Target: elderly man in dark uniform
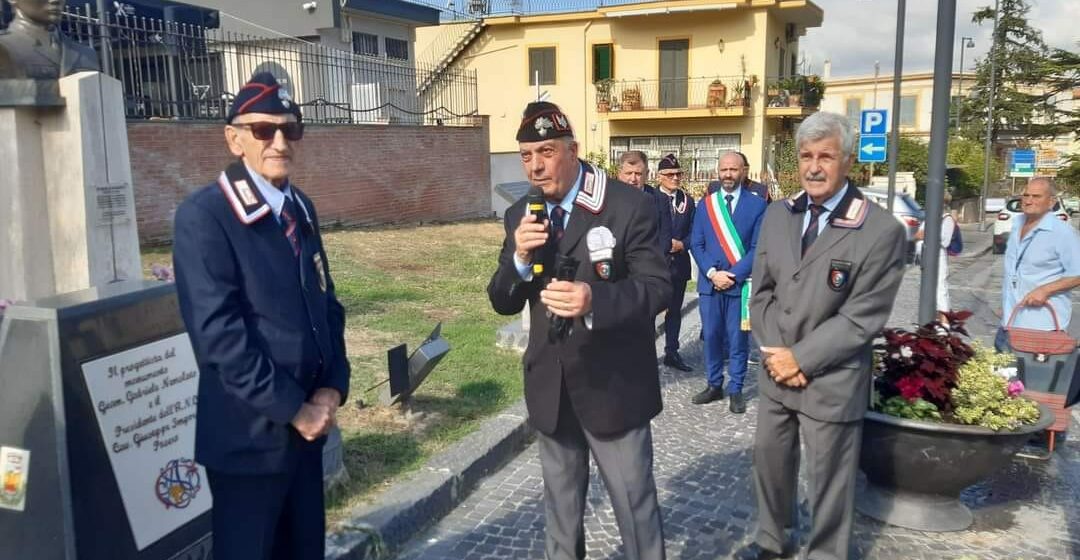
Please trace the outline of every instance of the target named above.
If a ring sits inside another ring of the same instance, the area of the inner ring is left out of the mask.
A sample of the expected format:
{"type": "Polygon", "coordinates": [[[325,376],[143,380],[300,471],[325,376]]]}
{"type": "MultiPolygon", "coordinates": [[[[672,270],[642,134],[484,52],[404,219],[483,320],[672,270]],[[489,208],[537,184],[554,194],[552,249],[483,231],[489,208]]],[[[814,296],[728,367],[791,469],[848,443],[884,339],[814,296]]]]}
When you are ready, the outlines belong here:
{"type": "Polygon", "coordinates": [[[656,220],[653,202],[626,184],[607,178],[603,171],[578,159],[578,148],[567,116],[554,104],[539,102],[527,106],[517,136],[524,170],[534,190],[542,191],[549,219],[542,222],[526,210],[525,198],[512,205],[505,214],[505,239],[487,292],[495,312],[511,316],[530,306],[531,334],[524,357],[525,397],[531,424],[537,429],[545,492],[546,526],[546,557],[550,560],[584,559],[585,551],[584,513],[589,476],[589,451],[595,459],[611,499],[628,560],[664,559],[664,540],[653,475],[650,421],[662,408],[654,341],[654,316],[669,303],[670,285],[667,263],[656,242],[656,220]],[[542,261],[544,271],[554,271],[568,256],[580,262],[569,281],[534,275],[530,263],[542,261]]]}
{"type": "Polygon", "coordinates": [[[180,309],[201,370],[196,437],[196,460],[206,467],[213,496],[213,552],[215,560],[321,559],[324,555],[325,524],[322,479],[322,446],[348,391],[350,370],[344,346],[344,309],[336,299],[313,203],[289,180],[295,144],[304,135],[300,111],[270,73],[258,73],[241,89],[232,104],[224,134],[229,151],[238,158],[213,183],[189,196],[178,208],[175,219],[174,261],[180,309]]]}
{"type": "Polygon", "coordinates": [[[766,361],[759,375],[760,400],[753,456],[759,527],[755,542],[735,557],[777,558],[789,552],[785,528],[795,527],[795,503],[800,457],[800,428],[805,446],[810,493],[808,497],[812,518],[805,557],[811,560],[840,560],[848,557],[863,416],[869,404],[873,339],[888,319],[902,279],[906,239],[898,221],[870,201],[846,177],[854,160],[855,137],[846,117],[821,111],[804,120],[797,130],[798,170],[803,193],[768,208],[761,229],[753,270],[752,327],[766,361]]]}
{"type": "Polygon", "coordinates": [[[652,199],[656,207],[656,212],[658,227],[657,241],[662,253],[666,255],[671,251],[673,241],[671,231],[671,215],[669,209],[669,199],[658,190],[647,183],[649,170],[648,169],[647,156],[641,151],[632,150],[623,153],[620,157],[617,178],[624,183],[641,190],[652,199]]]}
{"type": "Polygon", "coordinates": [[[665,317],[665,351],[663,361],[664,365],[686,372],[692,371],[679,352],[680,345],[679,340],[682,318],[681,310],[685,296],[686,286],[691,277],[690,248],[690,238],[695,209],[693,198],[681,188],[682,171],[678,160],[672,152],[661,159],[658,165],[659,189],[665,196],[671,217],[672,238],[669,259],[669,267],[672,283],[672,297],[669,303],[669,311],[665,317]]]}

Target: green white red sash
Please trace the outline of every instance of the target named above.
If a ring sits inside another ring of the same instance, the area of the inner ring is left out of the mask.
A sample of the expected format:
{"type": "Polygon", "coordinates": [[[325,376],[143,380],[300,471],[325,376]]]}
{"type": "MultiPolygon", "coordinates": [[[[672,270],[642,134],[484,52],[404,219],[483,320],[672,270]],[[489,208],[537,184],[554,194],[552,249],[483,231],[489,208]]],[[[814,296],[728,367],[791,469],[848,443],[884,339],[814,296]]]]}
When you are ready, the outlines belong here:
{"type": "MultiPolygon", "coordinates": [[[[745,247],[734,224],[726,204],[722,199],[722,188],[708,197],[706,205],[707,213],[718,241],[729,263],[733,266],[745,256],[746,252],[745,247]]],[[[752,291],[750,278],[747,278],[741,290],[740,323],[742,331],[750,331],[750,323],[749,304],[752,291]]]]}

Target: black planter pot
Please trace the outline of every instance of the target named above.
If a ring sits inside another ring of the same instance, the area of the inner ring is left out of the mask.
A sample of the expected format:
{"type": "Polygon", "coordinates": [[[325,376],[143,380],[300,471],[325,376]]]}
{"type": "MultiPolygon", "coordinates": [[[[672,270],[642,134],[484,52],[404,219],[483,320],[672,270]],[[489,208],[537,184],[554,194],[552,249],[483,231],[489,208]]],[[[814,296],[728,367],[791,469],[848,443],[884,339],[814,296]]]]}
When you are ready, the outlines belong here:
{"type": "Polygon", "coordinates": [[[972,512],[958,500],[962,490],[1004,467],[1033,434],[1047,428],[1054,420],[1053,413],[1044,405],[1039,404],[1041,415],[1036,423],[1024,426],[1018,430],[997,432],[983,427],[940,423],[904,419],[869,411],[865,417],[859,467],[866,475],[868,483],[865,491],[858,493],[855,506],[859,512],[889,524],[924,531],[955,531],[967,529],[973,521],[972,512]]]}

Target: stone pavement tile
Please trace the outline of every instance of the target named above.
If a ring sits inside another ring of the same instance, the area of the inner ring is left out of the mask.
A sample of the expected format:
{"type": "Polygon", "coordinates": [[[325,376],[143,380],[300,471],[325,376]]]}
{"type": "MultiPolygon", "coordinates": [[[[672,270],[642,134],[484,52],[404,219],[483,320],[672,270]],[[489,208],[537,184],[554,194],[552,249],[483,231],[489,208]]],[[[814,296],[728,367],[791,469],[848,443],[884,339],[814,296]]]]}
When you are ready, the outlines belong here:
{"type": "MultiPolygon", "coordinates": [[[[749,409],[745,415],[731,415],[724,400],[700,406],[690,404],[690,399],[703,385],[701,346],[697,337],[700,326],[696,312],[684,319],[683,355],[696,371],[687,374],[661,367],[665,409],[653,422],[654,464],[669,560],[722,559],[753,538],[757,513],[750,476],[757,398],[756,382],[751,381],[746,388],[749,409]]],[[[975,523],[970,530],[953,533],[927,533],[892,527],[857,514],[851,558],[869,560],[1034,558],[1080,558],[1080,450],[1072,440],[1049,462],[1018,460],[988,480],[965,491],[962,499],[975,514],[975,523]]],[[[468,560],[490,557],[502,560],[543,558],[544,524],[542,477],[535,443],[499,471],[481,483],[457,510],[406,545],[397,556],[403,560],[468,560]]],[[[618,531],[603,484],[594,466],[591,472],[586,511],[587,555],[590,560],[624,558],[618,531]]],[[[914,323],[917,316],[919,271],[908,269],[890,324],[900,326],[914,323]]],[[[799,522],[793,538],[804,542],[810,521],[804,497],[799,504],[799,522]]],[[[799,490],[805,497],[805,476],[799,490]]]]}

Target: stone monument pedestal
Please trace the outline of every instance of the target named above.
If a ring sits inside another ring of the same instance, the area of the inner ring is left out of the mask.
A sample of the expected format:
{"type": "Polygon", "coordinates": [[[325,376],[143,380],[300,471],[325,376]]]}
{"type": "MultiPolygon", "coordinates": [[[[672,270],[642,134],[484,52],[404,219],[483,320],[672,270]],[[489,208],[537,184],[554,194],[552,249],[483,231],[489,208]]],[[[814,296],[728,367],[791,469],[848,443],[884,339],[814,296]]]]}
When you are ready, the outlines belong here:
{"type": "Polygon", "coordinates": [[[141,277],[141,262],[136,225],[122,86],[118,80],[97,72],[84,72],[61,78],[57,84],[66,104],[0,105],[0,155],[5,171],[0,182],[0,199],[9,202],[0,206],[0,297],[23,301],[141,277]]]}

